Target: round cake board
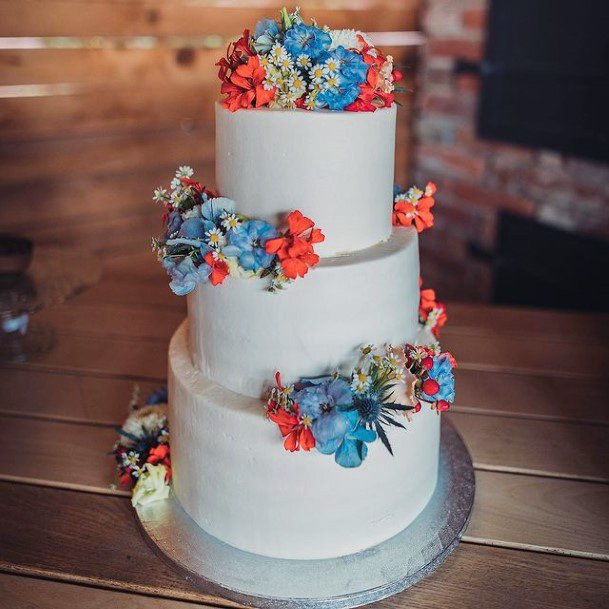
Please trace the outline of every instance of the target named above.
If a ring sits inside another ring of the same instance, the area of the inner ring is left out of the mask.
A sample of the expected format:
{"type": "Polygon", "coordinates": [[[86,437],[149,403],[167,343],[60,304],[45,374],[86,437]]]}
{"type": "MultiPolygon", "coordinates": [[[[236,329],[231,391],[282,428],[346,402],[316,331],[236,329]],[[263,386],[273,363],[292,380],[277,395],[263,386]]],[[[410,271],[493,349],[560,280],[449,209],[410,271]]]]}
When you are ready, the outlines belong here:
{"type": "Polygon", "coordinates": [[[403,591],[434,571],[458,544],[468,524],[474,499],[475,485],[472,462],[466,447],[451,422],[444,416],[442,422],[439,474],[436,489],[427,506],[412,524],[391,539],[359,553],[333,559],[313,560],[291,560],[266,557],[239,550],[220,541],[204,531],[188,516],[172,493],[169,499],[138,507],[136,511],[140,525],[152,547],[194,585],[207,593],[221,596],[244,605],[270,609],[341,609],[364,605],[403,591]]]}

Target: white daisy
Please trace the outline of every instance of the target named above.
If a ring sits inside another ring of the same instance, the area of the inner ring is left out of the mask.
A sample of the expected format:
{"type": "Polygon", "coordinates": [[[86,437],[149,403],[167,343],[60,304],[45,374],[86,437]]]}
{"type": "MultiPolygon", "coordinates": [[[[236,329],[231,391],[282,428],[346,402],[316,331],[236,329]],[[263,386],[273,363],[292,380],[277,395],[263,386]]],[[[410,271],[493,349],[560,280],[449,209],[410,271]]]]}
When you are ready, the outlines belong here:
{"type": "Polygon", "coordinates": [[[295,64],[300,68],[306,70],[310,69],[312,66],[311,60],[309,56],[305,54],[302,54],[297,57],[295,64]]]}
{"type": "Polygon", "coordinates": [[[122,465],[126,467],[132,467],[137,466],[140,456],[138,452],[134,451],[130,451],[126,453],[123,453],[122,458],[122,465]]]}
{"type": "Polygon", "coordinates": [[[317,94],[315,93],[311,93],[305,98],[305,102],[304,104],[306,109],[309,110],[315,110],[317,107],[316,100],[317,94]]]}
{"type": "Polygon", "coordinates": [[[299,72],[294,71],[289,79],[287,83],[290,91],[294,93],[299,97],[306,89],[306,84],[299,72]]]}
{"type": "Polygon", "coordinates": [[[153,196],[153,200],[156,202],[164,202],[168,197],[168,191],[161,187],[159,187],[154,190],[153,196]]]}
{"type": "Polygon", "coordinates": [[[351,388],[357,393],[363,393],[369,388],[371,381],[371,377],[363,370],[358,368],[353,371],[352,375],[352,379],[351,388]]]}
{"type": "Polygon", "coordinates": [[[220,229],[216,227],[206,231],[205,235],[207,238],[207,244],[213,248],[217,248],[222,247],[226,244],[226,239],[224,235],[220,229]]]}
{"type": "Polygon", "coordinates": [[[340,64],[338,60],[333,57],[329,57],[326,61],[324,65],[328,68],[329,72],[332,74],[336,73],[339,69],[340,68],[340,64]]]}
{"type": "Polygon", "coordinates": [[[214,260],[219,261],[226,261],[227,257],[220,250],[216,249],[215,249],[213,250],[212,251],[212,256],[214,260]]]}
{"type": "Polygon", "coordinates": [[[327,76],[329,71],[325,65],[321,64],[317,64],[309,70],[309,75],[313,83],[317,84],[322,83],[327,76]]]}
{"type": "Polygon", "coordinates": [[[180,188],[182,188],[182,184],[179,178],[178,177],[174,177],[170,183],[170,188],[174,191],[180,188]]]}
{"type": "Polygon", "coordinates": [[[180,166],[176,171],[176,177],[179,178],[189,178],[194,174],[194,170],[189,166],[180,166]]]}
{"type": "Polygon", "coordinates": [[[286,59],[289,60],[290,58],[288,53],[284,46],[279,42],[275,42],[270,51],[268,55],[270,62],[277,66],[281,66],[281,65],[286,59]]]}
{"type": "Polygon", "coordinates": [[[337,75],[329,75],[324,83],[324,88],[331,89],[337,89],[340,83],[340,77],[337,75]]]}
{"type": "Polygon", "coordinates": [[[240,226],[241,222],[237,216],[238,215],[231,213],[225,212],[220,216],[222,225],[226,231],[232,230],[236,230],[240,226]]]}

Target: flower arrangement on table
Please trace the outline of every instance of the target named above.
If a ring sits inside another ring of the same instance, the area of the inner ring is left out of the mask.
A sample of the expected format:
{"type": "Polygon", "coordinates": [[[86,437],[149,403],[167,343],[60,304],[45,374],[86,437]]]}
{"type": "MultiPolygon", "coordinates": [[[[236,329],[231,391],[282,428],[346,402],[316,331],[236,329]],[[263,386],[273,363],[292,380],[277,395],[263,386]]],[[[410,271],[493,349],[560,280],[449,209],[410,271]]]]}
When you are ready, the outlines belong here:
{"type": "Polygon", "coordinates": [[[320,229],[315,227],[314,222],[295,209],[287,215],[285,229],[279,230],[261,219],[254,219],[236,212],[234,201],[217,195],[193,179],[193,168],[183,166],[178,168],[168,190],[160,187],[155,190],[153,199],[165,207],[162,236],[153,240],[153,248],[171,278],[170,287],[176,295],[186,295],[200,285],[209,283],[214,286],[221,285],[228,276],[235,278],[266,277],[270,278],[269,291],[278,291],[297,278],[305,276],[309,269],[320,261],[313,247],[325,238],[320,229]]]}
{"type": "Polygon", "coordinates": [[[130,406],[131,413],[121,427],[116,428],[119,436],[112,452],[116,460],[120,486],[132,489],[132,506],[145,505],[154,501],[167,498],[169,494],[169,483],[172,475],[167,418],[167,388],[163,387],[149,395],[145,406],[141,407],[138,402],[139,392],[136,387],[130,406]]]}
{"type": "Polygon", "coordinates": [[[239,40],[229,45],[226,55],[218,61],[221,93],[225,96],[222,105],[232,111],[247,108],[267,106],[271,108],[346,111],[374,111],[378,108],[390,107],[394,100],[395,83],[403,76],[393,65],[393,57],[381,54],[365,33],[353,30],[333,30],[326,26],[320,27],[313,21],[309,26],[303,21],[298,9],[291,13],[283,7],[279,20],[263,19],[256,24],[253,34],[247,29],[239,40]]]}
{"type": "MultiPolygon", "coordinates": [[[[359,467],[368,455],[368,444],[380,440],[390,454],[394,454],[386,430],[391,427],[404,428],[412,413],[420,412],[423,402],[438,412],[448,410],[455,398],[453,369],[458,365],[450,353],[441,351],[436,339],[426,346],[406,344],[399,346],[388,345],[379,347],[371,345],[362,347],[357,365],[345,375],[337,371],[330,375],[313,378],[303,378],[292,385],[282,385],[280,373],[276,374],[276,385],[271,389],[266,407],[268,419],[277,425],[284,440],[284,448],[291,452],[316,448],[322,454],[333,455],[336,463],[344,468],[359,467]]],[[[421,325],[437,337],[447,318],[444,305],[436,303],[434,290],[422,290],[419,310],[421,325]]]]}

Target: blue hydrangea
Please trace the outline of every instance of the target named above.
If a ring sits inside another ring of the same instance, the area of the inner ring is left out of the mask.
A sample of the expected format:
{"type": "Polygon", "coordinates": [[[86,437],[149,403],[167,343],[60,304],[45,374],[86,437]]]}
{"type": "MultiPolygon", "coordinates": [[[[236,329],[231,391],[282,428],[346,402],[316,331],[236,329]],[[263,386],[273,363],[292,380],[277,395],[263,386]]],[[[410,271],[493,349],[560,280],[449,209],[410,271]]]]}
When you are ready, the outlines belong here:
{"type": "Polygon", "coordinates": [[[211,267],[205,263],[196,266],[193,260],[190,256],[185,256],[179,259],[171,257],[165,257],[162,262],[165,269],[171,277],[170,288],[176,295],[181,296],[185,295],[193,291],[197,285],[208,283],[211,272],[211,267]]]}
{"type": "Polygon", "coordinates": [[[274,255],[266,253],[265,245],[268,240],[278,237],[278,232],[274,227],[261,220],[250,220],[241,224],[239,228],[228,233],[228,245],[224,247],[222,251],[225,256],[237,258],[241,267],[246,270],[251,271],[257,271],[269,267],[274,259],[274,255]]]}
{"type": "Polygon", "coordinates": [[[313,419],[320,417],[324,412],[327,413],[339,406],[349,407],[352,402],[352,395],[349,384],[340,378],[335,379],[330,376],[311,379],[303,379],[304,387],[294,393],[292,397],[299,406],[301,415],[305,416],[309,416],[313,419]]]}
{"type": "Polygon", "coordinates": [[[222,215],[225,213],[234,213],[235,209],[235,202],[229,198],[223,197],[218,197],[214,198],[211,198],[205,201],[202,206],[201,211],[203,219],[213,222],[214,224],[218,224],[222,215]]]}
{"type": "Polygon", "coordinates": [[[439,391],[431,397],[422,392],[421,396],[423,400],[430,402],[434,402],[438,400],[444,400],[450,403],[454,402],[455,398],[455,384],[452,365],[447,355],[441,355],[434,358],[432,367],[429,371],[429,378],[435,380],[439,386],[439,391]]]}
{"type": "Polygon", "coordinates": [[[362,83],[366,82],[368,70],[368,66],[362,58],[360,54],[347,50],[343,46],[339,46],[332,51],[322,53],[318,59],[318,63],[323,63],[331,58],[336,60],[339,65],[338,73],[342,82],[347,81],[351,83],[362,83]]]}
{"type": "Polygon", "coordinates": [[[324,89],[317,95],[316,102],[319,107],[325,108],[336,111],[342,111],[346,107],[355,101],[360,91],[357,83],[351,83],[347,81],[343,85],[342,81],[338,87],[324,89]]]}
{"type": "Polygon", "coordinates": [[[280,35],[278,23],[274,20],[267,18],[261,20],[256,24],[254,32],[254,41],[253,46],[257,53],[262,54],[268,53],[280,35]]]}
{"type": "Polygon", "coordinates": [[[303,22],[287,30],[285,34],[284,45],[287,51],[295,58],[302,54],[307,54],[315,61],[321,54],[329,49],[331,45],[331,38],[329,34],[323,30],[314,26],[307,26],[303,22]]]}

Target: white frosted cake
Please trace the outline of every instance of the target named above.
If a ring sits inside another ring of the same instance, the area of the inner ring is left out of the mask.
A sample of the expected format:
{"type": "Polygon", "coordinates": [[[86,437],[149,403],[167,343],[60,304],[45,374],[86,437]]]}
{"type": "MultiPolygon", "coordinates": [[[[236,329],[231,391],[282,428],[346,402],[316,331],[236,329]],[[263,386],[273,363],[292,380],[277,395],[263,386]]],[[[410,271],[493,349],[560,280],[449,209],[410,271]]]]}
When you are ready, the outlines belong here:
{"type": "Polygon", "coordinates": [[[436,487],[440,434],[440,414],[454,399],[451,355],[440,352],[436,337],[447,316],[432,290],[420,291],[418,233],[432,224],[433,187],[393,192],[396,109],[390,84],[400,76],[363,33],[306,26],[297,13],[282,12],[281,22],[266,20],[232,46],[219,65],[225,99],[216,105],[216,183],[221,197],[195,181],[190,168],[180,167],[169,191],[158,189],[154,197],[166,206],[165,232],[154,244],[177,294],[188,296],[188,318],[174,334],[169,351],[169,422],[173,492],[184,510],[204,531],[241,550],[265,556],[293,559],[329,558],[356,553],[386,540],[406,528],[424,509],[436,487]],[[290,72],[291,89],[285,85],[281,70],[290,72]]]}

